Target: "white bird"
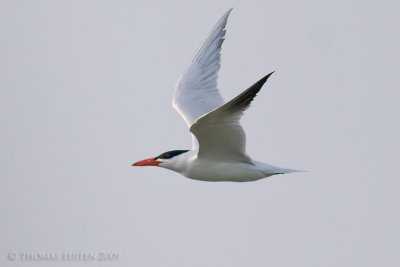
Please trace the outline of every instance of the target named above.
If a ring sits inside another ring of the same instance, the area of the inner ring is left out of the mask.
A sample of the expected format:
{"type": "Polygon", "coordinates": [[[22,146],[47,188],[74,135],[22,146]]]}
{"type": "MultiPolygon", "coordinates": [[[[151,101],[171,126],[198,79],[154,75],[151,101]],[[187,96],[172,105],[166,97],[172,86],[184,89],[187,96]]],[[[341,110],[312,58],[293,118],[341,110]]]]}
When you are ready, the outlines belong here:
{"type": "Polygon", "coordinates": [[[297,171],[278,167],[250,159],[245,150],[246,142],[245,132],[240,124],[240,119],[256,95],[273,72],[267,75],[233,99],[225,103],[217,87],[217,79],[220,66],[220,53],[225,34],[225,29],[228,17],[232,9],[229,9],[216,24],[207,38],[195,55],[184,72],[178,80],[173,98],[173,106],[183,118],[192,134],[193,146],[191,150],[176,150],[165,152],[158,156],[136,162],[131,166],[159,166],[179,173],[188,178],[205,181],[227,181],[240,182],[253,181],[274,175],[297,171]]]}

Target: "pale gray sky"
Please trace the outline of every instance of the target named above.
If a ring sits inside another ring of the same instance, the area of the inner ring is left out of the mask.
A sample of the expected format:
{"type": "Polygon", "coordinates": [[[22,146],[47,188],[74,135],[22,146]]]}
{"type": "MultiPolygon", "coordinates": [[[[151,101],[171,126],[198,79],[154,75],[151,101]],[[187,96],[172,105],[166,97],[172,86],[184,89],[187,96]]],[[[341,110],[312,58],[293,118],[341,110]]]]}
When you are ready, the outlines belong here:
{"type": "MultiPolygon", "coordinates": [[[[83,266],[134,266],[155,267],[246,266],[303,267],[374,266],[396,267],[400,265],[399,164],[400,69],[399,4],[395,1],[315,1],[150,1],[56,1],[0,0],[0,141],[1,145],[0,224],[0,266],[38,266],[34,261],[8,260],[9,252],[121,252],[121,257],[112,263],[92,261],[78,263],[83,266]],[[255,159],[284,167],[311,170],[307,173],[276,176],[252,183],[209,183],[190,180],[162,168],[132,168],[129,163],[169,150],[190,148],[191,140],[184,122],[170,105],[176,79],[216,21],[229,7],[235,7],[228,22],[226,42],[224,44],[219,86],[226,99],[234,96],[269,72],[276,70],[243,119],[248,138],[248,153],[255,159]]],[[[70,266],[74,263],[60,261],[40,262],[41,266],[70,266]]]]}

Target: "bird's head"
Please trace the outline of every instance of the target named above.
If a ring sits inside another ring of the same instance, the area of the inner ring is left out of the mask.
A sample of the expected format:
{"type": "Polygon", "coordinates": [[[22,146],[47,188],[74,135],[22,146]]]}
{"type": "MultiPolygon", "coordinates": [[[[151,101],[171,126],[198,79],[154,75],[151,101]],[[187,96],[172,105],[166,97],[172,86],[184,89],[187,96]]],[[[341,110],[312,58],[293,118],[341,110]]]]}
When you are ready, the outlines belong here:
{"type": "Polygon", "coordinates": [[[175,150],[171,151],[165,152],[153,158],[144,159],[134,163],[130,166],[158,166],[168,168],[168,166],[177,160],[178,156],[189,151],[190,150],[175,150]]]}

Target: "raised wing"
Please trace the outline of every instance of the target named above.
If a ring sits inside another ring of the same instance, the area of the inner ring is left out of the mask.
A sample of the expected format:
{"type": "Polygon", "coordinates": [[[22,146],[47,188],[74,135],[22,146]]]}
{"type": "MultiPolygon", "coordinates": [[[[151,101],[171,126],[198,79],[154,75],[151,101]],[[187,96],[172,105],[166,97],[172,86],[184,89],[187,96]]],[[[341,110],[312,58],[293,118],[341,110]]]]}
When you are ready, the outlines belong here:
{"type": "Polygon", "coordinates": [[[189,127],[201,116],[214,109],[222,105],[224,101],[217,88],[218,71],[220,67],[220,56],[221,46],[224,40],[227,19],[232,9],[229,9],[217,23],[205,41],[195,55],[184,72],[178,80],[176,86],[175,93],[173,99],[173,106],[183,118],[189,127]]]}
{"type": "Polygon", "coordinates": [[[272,73],[272,72],[261,79],[249,88],[233,99],[220,107],[202,116],[190,127],[190,131],[195,135],[199,143],[199,147],[198,158],[204,158],[219,161],[243,162],[252,163],[251,158],[245,153],[246,141],[245,133],[240,123],[240,119],[245,111],[272,73]]]}

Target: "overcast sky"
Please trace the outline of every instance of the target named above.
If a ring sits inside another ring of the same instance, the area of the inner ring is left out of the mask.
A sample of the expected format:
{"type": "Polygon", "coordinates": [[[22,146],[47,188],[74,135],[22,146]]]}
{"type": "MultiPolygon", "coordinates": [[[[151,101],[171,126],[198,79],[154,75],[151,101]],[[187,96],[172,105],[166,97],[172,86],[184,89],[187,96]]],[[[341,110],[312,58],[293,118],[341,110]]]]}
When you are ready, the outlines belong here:
{"type": "MultiPolygon", "coordinates": [[[[289,1],[102,1],[0,0],[0,209],[0,266],[38,266],[35,261],[9,260],[9,253],[119,252],[119,258],[112,262],[86,261],[80,266],[201,267],[272,266],[277,267],[400,266],[399,164],[400,134],[400,58],[399,5],[397,1],[315,0],[289,1]],[[231,7],[235,7],[228,21],[226,41],[223,46],[219,86],[225,99],[231,98],[271,71],[277,71],[268,81],[242,120],[248,139],[247,151],[254,159],[283,167],[310,170],[306,173],[281,175],[250,183],[210,183],[191,180],[161,168],[133,168],[128,164],[170,150],[191,148],[191,139],[185,124],[170,105],[176,79],[215,23],[231,7]]],[[[40,262],[41,266],[71,266],[76,263],[60,261],[40,262]]]]}

